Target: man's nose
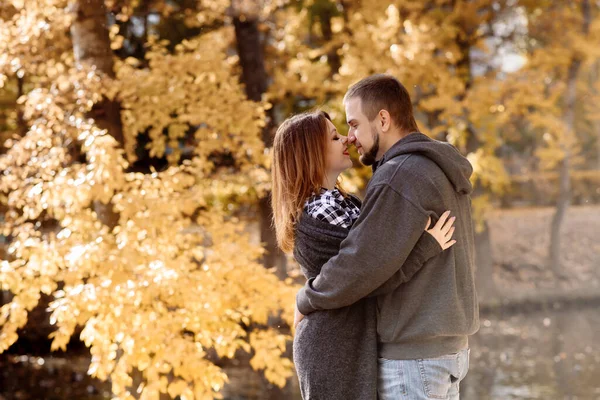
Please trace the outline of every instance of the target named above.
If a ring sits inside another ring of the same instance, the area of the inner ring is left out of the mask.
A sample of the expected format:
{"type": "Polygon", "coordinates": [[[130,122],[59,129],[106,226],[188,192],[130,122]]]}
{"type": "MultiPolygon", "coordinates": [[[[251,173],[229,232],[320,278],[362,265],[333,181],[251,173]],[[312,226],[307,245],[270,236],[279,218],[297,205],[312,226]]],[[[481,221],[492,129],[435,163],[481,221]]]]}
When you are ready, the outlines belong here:
{"type": "Polygon", "coordinates": [[[347,143],[350,144],[354,144],[354,143],[356,140],[356,136],[350,131],[348,134],[347,139],[347,143]]]}

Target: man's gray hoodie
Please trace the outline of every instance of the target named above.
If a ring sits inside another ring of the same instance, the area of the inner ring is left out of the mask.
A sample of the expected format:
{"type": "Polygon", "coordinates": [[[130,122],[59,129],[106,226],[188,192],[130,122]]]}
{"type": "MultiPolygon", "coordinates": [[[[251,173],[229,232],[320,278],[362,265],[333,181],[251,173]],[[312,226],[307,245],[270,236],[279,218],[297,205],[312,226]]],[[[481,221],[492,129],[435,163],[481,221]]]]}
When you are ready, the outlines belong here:
{"type": "Polygon", "coordinates": [[[349,305],[368,295],[383,284],[399,270],[422,234],[429,215],[435,222],[444,211],[449,210],[456,216],[454,238],[458,241],[454,246],[429,260],[418,273],[392,293],[378,297],[378,324],[379,356],[390,359],[411,359],[430,358],[455,353],[468,347],[468,337],[479,329],[479,312],[474,280],[474,244],[470,194],[473,188],[469,180],[472,173],[472,165],[450,144],[434,140],[420,133],[412,133],[392,146],[374,168],[374,174],[368,185],[360,216],[341,245],[339,253],[325,264],[317,277],[309,280],[297,295],[298,309],[305,315],[318,310],[334,309],[349,305]]]}

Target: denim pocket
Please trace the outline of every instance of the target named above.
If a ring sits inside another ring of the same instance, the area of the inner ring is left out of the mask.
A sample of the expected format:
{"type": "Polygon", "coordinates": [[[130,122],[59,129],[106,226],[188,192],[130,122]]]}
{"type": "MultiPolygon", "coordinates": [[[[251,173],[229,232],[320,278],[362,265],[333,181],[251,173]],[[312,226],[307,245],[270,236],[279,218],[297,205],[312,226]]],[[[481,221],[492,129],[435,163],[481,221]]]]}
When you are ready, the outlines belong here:
{"type": "Polygon", "coordinates": [[[447,399],[458,394],[458,384],[461,377],[459,361],[459,353],[432,359],[423,359],[417,360],[421,377],[423,383],[424,391],[427,397],[433,399],[447,399]]]}

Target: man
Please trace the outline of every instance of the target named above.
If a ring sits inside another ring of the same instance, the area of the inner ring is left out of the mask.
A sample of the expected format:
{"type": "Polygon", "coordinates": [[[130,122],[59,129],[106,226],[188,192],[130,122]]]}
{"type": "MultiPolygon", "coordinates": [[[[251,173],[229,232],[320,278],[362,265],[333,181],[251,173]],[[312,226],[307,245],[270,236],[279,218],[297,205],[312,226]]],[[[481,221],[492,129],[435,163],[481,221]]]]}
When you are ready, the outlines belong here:
{"type": "Polygon", "coordinates": [[[433,140],[418,132],[409,94],[399,81],[388,75],[375,75],[361,80],[350,88],[344,99],[349,132],[347,139],[357,147],[362,163],[373,166],[373,176],[368,185],[360,216],[341,245],[340,252],[323,266],[320,275],[308,282],[297,295],[297,323],[308,313],[347,306],[366,296],[385,282],[401,268],[420,236],[429,216],[436,220],[445,210],[451,210],[456,217],[454,238],[458,241],[452,248],[429,260],[421,270],[394,292],[377,298],[378,308],[379,371],[378,394],[381,399],[458,399],[460,382],[468,371],[468,336],[476,332],[479,326],[478,305],[474,282],[474,249],[470,195],[472,188],[469,178],[472,172],[471,164],[450,144],[433,140]]]}

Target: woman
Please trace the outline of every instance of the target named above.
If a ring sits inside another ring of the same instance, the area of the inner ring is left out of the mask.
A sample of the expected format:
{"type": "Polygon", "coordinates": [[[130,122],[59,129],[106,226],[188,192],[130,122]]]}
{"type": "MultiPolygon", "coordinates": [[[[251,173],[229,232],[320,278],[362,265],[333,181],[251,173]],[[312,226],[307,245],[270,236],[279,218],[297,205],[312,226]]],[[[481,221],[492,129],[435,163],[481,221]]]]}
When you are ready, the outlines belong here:
{"type": "MultiPolygon", "coordinates": [[[[272,177],[273,181],[272,202],[277,239],[282,251],[293,253],[307,279],[315,277],[324,263],[337,254],[341,243],[360,214],[360,200],[354,196],[346,194],[338,185],[339,174],[353,165],[347,150],[347,139],[339,134],[326,112],[318,111],[295,116],[285,121],[276,132],[273,151],[272,177]]],[[[377,308],[374,296],[391,292],[417,272],[427,260],[455,243],[451,238],[453,231],[446,212],[432,229],[425,230],[402,269],[368,297],[350,306],[338,309],[316,312],[305,317],[298,326],[294,340],[293,353],[303,399],[345,400],[350,399],[377,399],[377,339],[376,324],[377,308]],[[432,247],[431,240],[439,244],[432,247]]]]}

